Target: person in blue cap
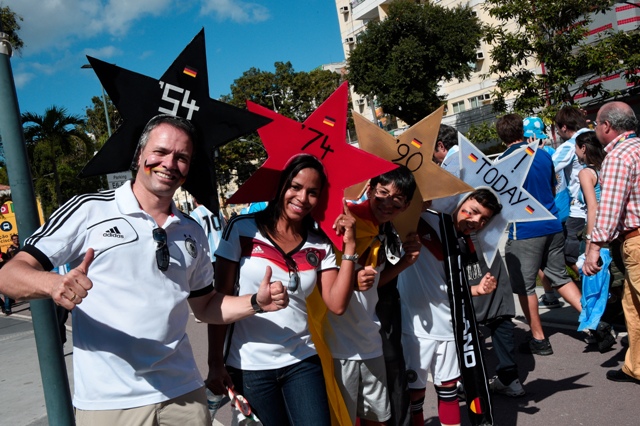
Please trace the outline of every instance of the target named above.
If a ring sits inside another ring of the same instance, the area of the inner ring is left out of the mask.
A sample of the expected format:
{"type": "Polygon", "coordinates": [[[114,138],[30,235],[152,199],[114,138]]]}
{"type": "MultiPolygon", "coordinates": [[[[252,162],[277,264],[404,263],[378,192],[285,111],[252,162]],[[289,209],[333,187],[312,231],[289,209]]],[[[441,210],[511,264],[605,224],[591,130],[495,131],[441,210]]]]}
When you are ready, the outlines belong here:
{"type": "Polygon", "coordinates": [[[539,148],[544,150],[551,155],[555,154],[555,149],[549,145],[546,144],[548,137],[546,133],[545,134],[546,127],[542,119],[538,117],[532,116],[533,117],[528,117],[523,120],[524,136],[526,141],[531,142],[536,139],[539,141],[539,148]]]}

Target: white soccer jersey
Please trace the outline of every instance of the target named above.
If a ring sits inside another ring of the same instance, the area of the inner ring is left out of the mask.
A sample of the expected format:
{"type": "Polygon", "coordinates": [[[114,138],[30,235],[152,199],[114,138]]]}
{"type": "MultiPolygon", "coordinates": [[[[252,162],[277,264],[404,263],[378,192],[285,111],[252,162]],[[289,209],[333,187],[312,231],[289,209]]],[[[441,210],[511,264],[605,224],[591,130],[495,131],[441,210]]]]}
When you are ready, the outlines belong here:
{"type": "Polygon", "coordinates": [[[216,250],[222,235],[222,231],[226,223],[222,214],[217,215],[217,216],[210,211],[203,205],[199,205],[189,214],[203,229],[208,238],[210,253],[210,258],[212,263],[215,262],[215,250],[216,250]]]}
{"type": "Polygon", "coordinates": [[[177,397],[201,387],[203,383],[194,360],[190,343],[185,331],[189,315],[188,296],[205,294],[211,290],[213,272],[208,253],[208,242],[201,227],[193,220],[172,206],[172,214],[162,226],[166,230],[171,262],[166,272],[160,271],[156,263],[156,245],[151,232],[158,226],[150,215],[141,210],[128,182],[116,190],[77,196],[58,209],[44,225],[26,240],[24,250],[35,257],[46,270],[67,263],[73,268],[80,264],[87,250],[93,247],[96,256],[87,273],[94,285],[84,300],[73,309],[74,377],[74,406],[84,410],[123,409],[151,404],[177,397]]]}
{"type": "Polygon", "coordinates": [[[404,333],[437,340],[454,340],[453,328],[449,300],[447,292],[447,281],[444,268],[444,255],[442,245],[440,241],[440,228],[438,215],[430,212],[423,212],[417,229],[423,246],[417,261],[399,274],[398,287],[401,299],[401,307],[402,329],[404,333]]]}
{"type": "Polygon", "coordinates": [[[275,369],[291,365],[316,354],[308,326],[306,299],[314,289],[319,272],[337,267],[333,250],[325,236],[311,232],[298,248],[287,254],[283,253],[273,242],[259,232],[253,214],[237,216],[229,222],[216,252],[216,257],[239,263],[239,295],[256,293],[269,265],[272,269],[272,281],[281,281],[286,287],[292,275],[291,271],[297,269],[300,279],[299,288],[293,292],[289,291],[289,304],[287,308],[279,311],[255,315],[234,323],[226,365],[245,370],[275,369]]]}
{"type": "Polygon", "coordinates": [[[366,291],[354,291],[344,315],[338,315],[328,312],[327,317],[331,325],[330,329],[325,330],[325,338],[329,346],[334,359],[365,360],[379,357],[383,355],[382,346],[382,339],[380,335],[380,322],[376,314],[375,309],[379,298],[377,289],[380,275],[386,265],[382,262],[375,268],[377,273],[373,287],[366,291]]]}

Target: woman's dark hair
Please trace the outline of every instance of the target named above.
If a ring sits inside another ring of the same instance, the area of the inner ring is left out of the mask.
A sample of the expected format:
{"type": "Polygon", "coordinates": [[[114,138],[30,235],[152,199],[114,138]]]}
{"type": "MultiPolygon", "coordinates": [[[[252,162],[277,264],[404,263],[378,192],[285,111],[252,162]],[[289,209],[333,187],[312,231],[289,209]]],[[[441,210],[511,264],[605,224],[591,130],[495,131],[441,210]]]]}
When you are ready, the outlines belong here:
{"type": "Polygon", "coordinates": [[[575,138],[576,147],[582,148],[583,146],[586,147],[585,154],[585,164],[594,166],[598,170],[600,169],[606,154],[604,148],[597,138],[595,131],[588,131],[580,134],[575,138]]]}
{"type": "Polygon", "coordinates": [[[397,189],[400,194],[406,198],[407,204],[411,201],[416,189],[416,182],[413,174],[407,167],[400,165],[399,167],[376,177],[372,178],[370,181],[370,188],[375,189],[379,183],[383,186],[391,184],[397,189]]]}
{"type": "Polygon", "coordinates": [[[501,211],[503,207],[499,201],[495,193],[488,189],[484,188],[479,188],[472,192],[465,200],[473,199],[477,201],[480,205],[492,211],[492,217],[498,215],[501,211]]]}
{"type": "MultiPolygon", "coordinates": [[[[281,174],[274,199],[270,201],[265,209],[257,213],[255,217],[260,231],[263,235],[271,234],[276,236],[277,232],[276,227],[278,220],[283,214],[283,201],[285,193],[291,186],[293,180],[301,170],[309,168],[317,171],[320,177],[321,181],[320,191],[322,191],[326,183],[326,176],[324,168],[322,164],[316,157],[306,154],[302,154],[291,159],[281,174]]],[[[313,229],[314,225],[314,219],[308,214],[303,220],[303,229],[313,229]]]]}

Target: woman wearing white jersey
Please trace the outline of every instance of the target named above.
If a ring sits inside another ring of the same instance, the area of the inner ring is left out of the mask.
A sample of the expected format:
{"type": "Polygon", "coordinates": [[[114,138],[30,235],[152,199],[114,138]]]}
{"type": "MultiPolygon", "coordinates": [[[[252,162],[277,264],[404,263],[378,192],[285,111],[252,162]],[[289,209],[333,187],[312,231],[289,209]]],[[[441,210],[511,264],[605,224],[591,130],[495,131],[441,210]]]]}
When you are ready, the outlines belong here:
{"type": "MultiPolygon", "coordinates": [[[[323,300],[331,312],[342,314],[348,305],[353,289],[354,261],[343,262],[339,272],[332,247],[326,236],[316,228],[310,214],[317,204],[326,184],[326,177],[322,164],[312,155],[300,155],[293,158],[282,173],[275,197],[265,210],[254,214],[240,215],[230,221],[216,252],[216,289],[230,294],[237,284],[239,295],[255,292],[267,268],[272,270],[272,281],[279,281],[288,286],[290,300],[289,307],[280,314],[255,315],[251,320],[236,323],[230,334],[227,357],[223,358],[223,327],[210,327],[209,386],[216,393],[222,393],[225,386],[232,386],[246,397],[263,424],[278,426],[293,424],[316,425],[330,425],[329,409],[321,364],[309,331],[306,299],[317,285],[323,300]]],[[[355,218],[349,214],[345,204],[345,212],[336,219],[334,226],[336,232],[343,235],[344,251],[347,258],[355,253],[355,218]]]]}

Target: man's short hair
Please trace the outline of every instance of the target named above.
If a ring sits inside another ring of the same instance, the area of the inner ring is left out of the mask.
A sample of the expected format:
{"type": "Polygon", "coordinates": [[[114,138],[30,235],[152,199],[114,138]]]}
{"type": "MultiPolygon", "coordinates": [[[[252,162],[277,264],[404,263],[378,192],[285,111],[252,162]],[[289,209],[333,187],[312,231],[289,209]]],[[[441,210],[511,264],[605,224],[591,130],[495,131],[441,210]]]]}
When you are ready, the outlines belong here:
{"type": "Polygon", "coordinates": [[[632,131],[636,131],[638,126],[638,121],[634,112],[627,104],[621,105],[621,103],[613,102],[612,103],[606,104],[599,110],[599,118],[600,122],[608,121],[610,124],[612,129],[618,132],[632,131]]]}
{"type": "Polygon", "coordinates": [[[576,107],[570,106],[563,106],[557,113],[554,119],[555,122],[558,127],[566,126],[568,130],[572,131],[576,131],[582,128],[586,128],[587,126],[586,118],[582,111],[576,107]]]}
{"type": "Polygon", "coordinates": [[[378,184],[384,185],[392,184],[397,189],[400,194],[405,197],[408,203],[411,201],[416,189],[416,182],[413,173],[405,166],[401,165],[395,169],[373,178],[370,181],[370,187],[375,189],[378,184]]]}
{"type": "Polygon", "coordinates": [[[160,125],[165,123],[182,130],[188,135],[192,143],[195,153],[195,149],[198,139],[198,134],[194,125],[188,120],[182,117],[176,116],[169,114],[159,114],[150,119],[145,126],[140,136],[137,148],[132,160],[131,170],[137,170],[137,164],[138,158],[148,142],[151,132],[160,125]]]}
{"type": "Polygon", "coordinates": [[[498,135],[503,142],[508,145],[514,142],[523,140],[524,136],[523,118],[518,114],[512,113],[514,114],[507,114],[499,118],[496,123],[496,128],[498,135]]]}
{"type": "Polygon", "coordinates": [[[449,150],[454,146],[458,144],[458,131],[454,128],[445,124],[441,124],[437,138],[437,141],[441,141],[446,149],[449,150]]]}

